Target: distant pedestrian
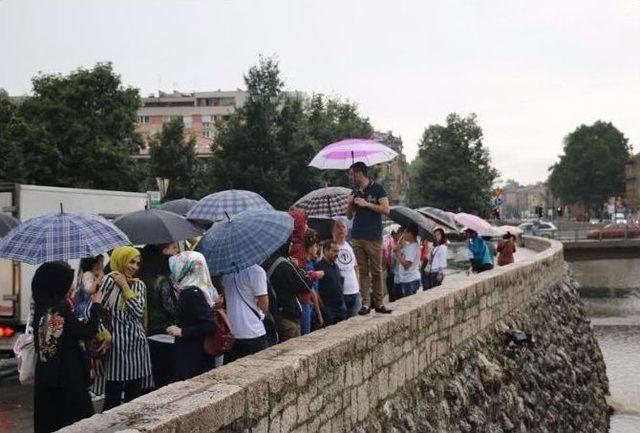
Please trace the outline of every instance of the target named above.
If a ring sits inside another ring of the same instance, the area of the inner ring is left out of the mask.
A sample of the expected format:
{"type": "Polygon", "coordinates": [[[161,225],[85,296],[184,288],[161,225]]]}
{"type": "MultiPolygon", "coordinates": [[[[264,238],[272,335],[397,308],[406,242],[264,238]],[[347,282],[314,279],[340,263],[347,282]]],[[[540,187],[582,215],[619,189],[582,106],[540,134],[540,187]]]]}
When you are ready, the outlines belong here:
{"type": "Polygon", "coordinates": [[[166,328],[166,333],[175,337],[172,364],[173,380],[178,381],[185,380],[203,373],[211,369],[214,365],[212,357],[204,352],[204,341],[206,336],[214,333],[215,329],[211,307],[218,295],[213,285],[205,258],[202,254],[192,251],[185,251],[173,256],[168,260],[175,289],[179,294],[178,306],[175,323],[166,328]]]}
{"type": "Polygon", "coordinates": [[[390,302],[394,302],[398,296],[396,295],[395,282],[395,276],[396,262],[394,255],[394,250],[396,242],[399,237],[398,230],[393,230],[383,238],[383,262],[386,273],[385,279],[385,283],[390,302]]]}
{"type": "Polygon", "coordinates": [[[467,236],[468,247],[471,257],[470,259],[473,272],[478,273],[493,269],[493,257],[489,248],[483,239],[478,234],[478,233],[468,228],[465,232],[466,238],[467,236]]]}
{"type": "Polygon", "coordinates": [[[424,290],[429,289],[428,274],[429,270],[428,270],[430,250],[428,241],[426,238],[422,238],[420,242],[420,268],[421,284],[424,290]]]}
{"type": "Polygon", "coordinates": [[[353,217],[352,242],[358,265],[360,276],[360,288],[363,301],[363,306],[358,314],[367,315],[373,307],[376,312],[388,314],[392,312],[382,304],[384,298],[382,260],[382,215],[387,215],[390,209],[386,191],[383,186],[373,181],[367,174],[367,166],[361,162],[356,162],[350,167],[349,174],[355,188],[349,199],[348,217],[353,217]],[[373,286],[373,299],[371,299],[370,290],[373,286]]]}
{"type": "Polygon", "coordinates": [[[399,241],[394,250],[395,257],[399,263],[398,270],[398,282],[404,297],[412,295],[416,293],[420,286],[421,281],[419,268],[420,264],[420,246],[417,241],[418,231],[418,227],[412,224],[404,228],[399,241]]]}
{"type": "Polygon", "coordinates": [[[315,232],[308,229],[306,241],[306,264],[305,269],[311,280],[311,304],[302,303],[301,330],[301,334],[304,335],[310,333],[314,326],[318,327],[322,327],[324,323],[323,317],[321,312],[321,308],[319,294],[319,280],[324,276],[324,272],[316,270],[316,264],[319,259],[321,250],[321,245],[315,232]]]}
{"type": "Polygon", "coordinates": [[[66,262],[52,262],[41,265],[36,271],[32,281],[32,290],[35,308],[32,325],[34,332],[35,352],[36,356],[34,398],[34,432],[39,433],[56,431],[84,418],[92,416],[94,412],[88,389],[89,383],[89,364],[81,343],[92,338],[97,334],[100,321],[102,291],[96,291],[90,297],[90,303],[86,322],[82,322],[73,314],[69,297],[73,289],[74,270],[66,262]]]}
{"type": "Polygon", "coordinates": [[[229,319],[235,339],[234,345],[231,351],[224,356],[224,363],[227,364],[235,360],[267,348],[269,344],[266,329],[263,323],[264,318],[269,309],[269,302],[266,271],[258,265],[254,265],[237,272],[224,275],[222,279],[222,285],[229,319]]]}
{"type": "Polygon", "coordinates": [[[508,264],[514,263],[514,254],[516,251],[516,247],[515,238],[509,233],[504,235],[502,240],[498,243],[497,250],[499,254],[498,257],[498,266],[504,266],[508,264]]]}
{"type": "Polygon", "coordinates": [[[436,228],[434,231],[435,237],[435,241],[429,253],[427,280],[427,286],[422,288],[425,290],[441,285],[444,279],[444,271],[447,267],[447,257],[448,251],[447,242],[443,228],[436,228]]]}
{"type": "Polygon", "coordinates": [[[358,314],[362,306],[362,299],[358,277],[358,268],[356,258],[353,249],[347,240],[349,231],[348,226],[348,221],[346,217],[336,217],[334,220],[332,233],[333,239],[338,245],[339,249],[336,262],[343,278],[343,290],[346,308],[347,308],[347,317],[352,317],[358,314]]]}
{"type": "Polygon", "coordinates": [[[323,245],[323,257],[318,263],[316,267],[317,270],[323,271],[324,275],[319,284],[319,292],[323,303],[325,315],[325,323],[328,325],[333,325],[345,319],[347,315],[347,311],[344,298],[343,279],[338,266],[336,262],[339,251],[339,246],[334,240],[326,240],[323,245]]]}
{"type": "Polygon", "coordinates": [[[110,257],[110,265],[111,273],[105,277],[103,285],[104,296],[103,305],[111,313],[112,346],[106,357],[104,367],[105,390],[104,411],[133,400],[141,395],[144,383],[150,383],[152,372],[148,343],[143,325],[146,301],[145,296],[146,292],[145,283],[135,277],[140,267],[140,253],[135,247],[125,246],[114,249],[110,257]]]}

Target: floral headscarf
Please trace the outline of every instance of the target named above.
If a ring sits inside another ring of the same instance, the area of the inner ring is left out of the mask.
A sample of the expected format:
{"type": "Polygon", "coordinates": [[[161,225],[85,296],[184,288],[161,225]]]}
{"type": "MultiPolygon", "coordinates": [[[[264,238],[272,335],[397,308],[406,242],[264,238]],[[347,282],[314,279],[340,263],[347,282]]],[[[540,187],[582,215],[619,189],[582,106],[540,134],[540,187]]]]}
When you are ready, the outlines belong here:
{"type": "Polygon", "coordinates": [[[193,251],[185,251],[169,258],[169,266],[171,273],[171,278],[177,291],[180,292],[186,288],[194,286],[201,290],[205,295],[207,302],[211,305],[217,297],[217,291],[213,285],[205,258],[201,253],[193,251]]]}

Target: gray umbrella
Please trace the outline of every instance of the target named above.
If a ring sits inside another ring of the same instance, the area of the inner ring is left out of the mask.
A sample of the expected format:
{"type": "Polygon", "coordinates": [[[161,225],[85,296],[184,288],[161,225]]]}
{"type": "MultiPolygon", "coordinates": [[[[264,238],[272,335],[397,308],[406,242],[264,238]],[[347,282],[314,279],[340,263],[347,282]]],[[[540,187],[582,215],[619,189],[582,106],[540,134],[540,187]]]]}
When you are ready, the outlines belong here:
{"type": "Polygon", "coordinates": [[[188,239],[193,237],[202,235],[203,231],[194,225],[184,217],[171,212],[156,209],[132,212],[124,215],[114,220],[114,224],[126,234],[134,245],[159,244],[169,243],[188,239]]]}
{"type": "Polygon", "coordinates": [[[415,210],[434,221],[437,224],[443,226],[456,232],[459,232],[459,229],[455,221],[451,218],[447,212],[441,209],[433,207],[422,207],[415,210]]]}
{"type": "Polygon", "coordinates": [[[392,206],[388,217],[395,222],[403,226],[407,226],[411,224],[415,224],[418,227],[420,236],[429,240],[430,241],[435,241],[435,236],[429,221],[425,216],[418,212],[405,206],[392,206]]]}
{"type": "Polygon", "coordinates": [[[300,208],[305,210],[309,216],[322,216],[331,217],[339,215],[343,215],[347,212],[348,206],[348,198],[353,191],[344,187],[326,187],[312,191],[301,198],[294,203],[290,208],[300,208]]]}
{"type": "Polygon", "coordinates": [[[20,224],[19,220],[9,215],[0,213],[0,237],[4,237],[9,231],[16,227],[20,224]]]}
{"type": "Polygon", "coordinates": [[[183,198],[182,199],[172,200],[164,203],[160,205],[159,209],[165,211],[171,212],[180,215],[185,216],[198,202],[195,200],[183,198]]]}

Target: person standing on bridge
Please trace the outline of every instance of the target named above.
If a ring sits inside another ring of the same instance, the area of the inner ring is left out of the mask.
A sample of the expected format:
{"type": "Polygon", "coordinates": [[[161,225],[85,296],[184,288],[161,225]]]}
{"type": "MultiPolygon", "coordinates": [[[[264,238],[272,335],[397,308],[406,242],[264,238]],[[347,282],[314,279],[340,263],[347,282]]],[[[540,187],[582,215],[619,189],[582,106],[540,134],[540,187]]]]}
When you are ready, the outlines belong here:
{"type": "Polygon", "coordinates": [[[498,265],[503,266],[514,263],[514,255],[516,248],[515,240],[514,236],[508,233],[503,236],[503,240],[498,243],[497,250],[499,254],[498,257],[498,265]]]}
{"type": "Polygon", "coordinates": [[[352,243],[358,266],[360,277],[360,288],[363,301],[363,306],[358,314],[364,315],[369,314],[372,307],[379,313],[387,314],[393,311],[384,306],[383,301],[384,297],[382,263],[382,215],[387,215],[390,210],[387,194],[383,186],[373,181],[367,174],[367,166],[362,162],[355,162],[349,170],[349,176],[355,188],[349,198],[349,207],[346,216],[353,218],[352,237],[352,243]],[[373,300],[370,291],[373,284],[373,300]]]}

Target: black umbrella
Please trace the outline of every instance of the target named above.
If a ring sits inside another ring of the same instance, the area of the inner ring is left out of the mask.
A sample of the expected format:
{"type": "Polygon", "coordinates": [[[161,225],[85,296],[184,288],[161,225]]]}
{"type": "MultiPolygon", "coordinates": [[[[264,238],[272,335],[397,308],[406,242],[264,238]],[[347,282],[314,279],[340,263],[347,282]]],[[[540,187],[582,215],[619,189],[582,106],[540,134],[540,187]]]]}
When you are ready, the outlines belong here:
{"type": "Polygon", "coordinates": [[[161,210],[153,209],[133,212],[123,215],[114,220],[114,224],[126,234],[134,245],[157,244],[169,243],[187,239],[202,235],[203,230],[197,227],[185,218],[177,214],[161,210]]]}
{"type": "Polygon", "coordinates": [[[441,209],[433,207],[422,207],[415,210],[434,221],[437,224],[443,226],[456,232],[459,232],[459,229],[455,221],[450,216],[447,212],[441,209]]]}
{"type": "Polygon", "coordinates": [[[16,227],[20,224],[19,220],[9,215],[0,213],[0,237],[4,237],[9,231],[16,227]]]}
{"type": "Polygon", "coordinates": [[[164,203],[160,205],[159,209],[165,211],[171,212],[179,215],[186,216],[187,212],[199,202],[195,200],[183,198],[182,199],[172,200],[164,203]]]}
{"type": "Polygon", "coordinates": [[[333,223],[333,219],[328,217],[311,216],[308,219],[307,223],[309,227],[316,231],[320,240],[324,240],[331,239],[333,235],[332,233],[333,223]]]}
{"type": "Polygon", "coordinates": [[[435,236],[431,226],[433,225],[430,222],[425,216],[418,212],[405,206],[392,206],[388,217],[395,222],[403,226],[407,226],[411,224],[415,224],[418,227],[420,236],[430,241],[435,241],[435,236]]]}

